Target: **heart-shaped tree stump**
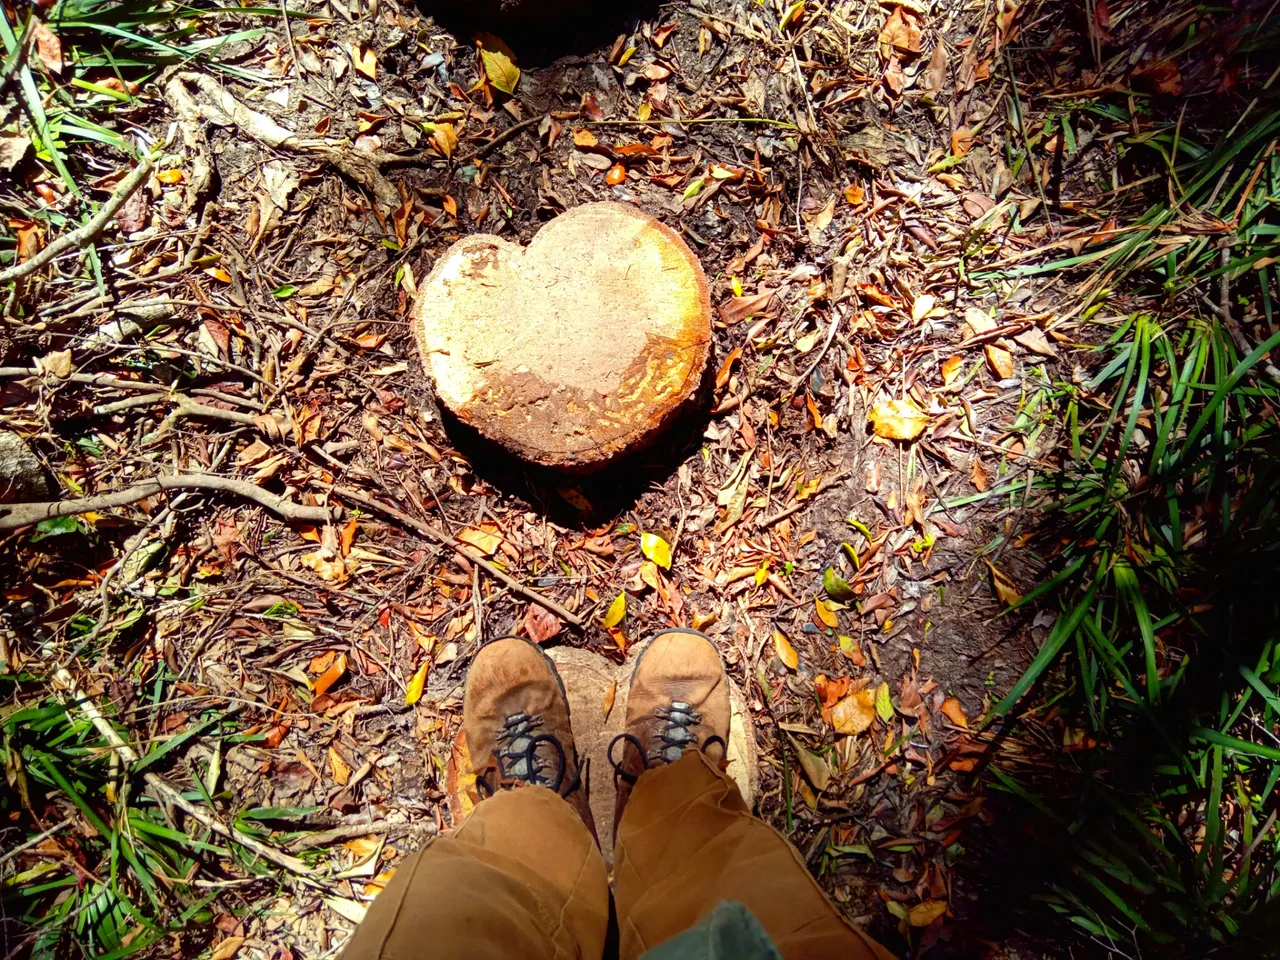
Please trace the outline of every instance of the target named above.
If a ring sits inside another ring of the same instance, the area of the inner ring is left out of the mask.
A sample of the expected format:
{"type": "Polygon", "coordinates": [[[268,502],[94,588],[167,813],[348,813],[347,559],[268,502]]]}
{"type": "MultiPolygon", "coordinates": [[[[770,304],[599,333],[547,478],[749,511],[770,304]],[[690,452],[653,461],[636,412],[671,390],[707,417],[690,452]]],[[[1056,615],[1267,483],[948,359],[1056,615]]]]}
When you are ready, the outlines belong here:
{"type": "Polygon", "coordinates": [[[706,367],[711,343],[709,289],[698,259],[674,231],[630,205],[605,202],[580,206],[545,224],[526,249],[494,235],[471,235],[451,246],[421,285],[413,316],[424,365],[434,380],[439,401],[454,415],[509,452],[536,463],[560,468],[589,469],[653,442],[694,395],[706,367]]]}

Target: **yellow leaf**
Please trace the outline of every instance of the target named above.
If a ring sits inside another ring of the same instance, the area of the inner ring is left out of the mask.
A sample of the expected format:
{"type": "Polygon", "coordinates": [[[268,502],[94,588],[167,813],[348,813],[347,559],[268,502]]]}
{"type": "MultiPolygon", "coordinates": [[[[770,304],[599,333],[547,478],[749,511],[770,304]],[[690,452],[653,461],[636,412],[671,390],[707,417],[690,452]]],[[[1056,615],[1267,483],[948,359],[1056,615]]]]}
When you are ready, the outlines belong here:
{"type": "Polygon", "coordinates": [[[485,73],[493,87],[507,94],[513,94],[520,77],[520,71],[510,58],[500,51],[481,49],[481,57],[485,73]]]}
{"type": "Polygon", "coordinates": [[[626,614],[626,599],[625,592],[620,592],[617,596],[611,603],[605,616],[602,622],[602,626],[606,629],[614,628],[622,621],[626,614]]]}
{"type": "Polygon", "coordinates": [[[575,131],[573,135],[573,141],[575,146],[583,148],[592,148],[598,146],[598,138],[589,130],[584,128],[575,131]]]}
{"type": "Polygon", "coordinates": [[[835,628],[838,626],[838,619],[836,614],[825,601],[820,598],[815,598],[815,607],[818,618],[826,627],[835,628]]]}
{"type": "Polygon", "coordinates": [[[769,562],[766,560],[755,572],[754,577],[754,581],[757,586],[763,585],[768,578],[769,572],[769,562]]]}
{"type": "Polygon", "coordinates": [[[211,267],[204,271],[207,275],[225,284],[230,284],[232,281],[230,274],[223,268],[219,267],[211,267]]]}
{"type": "Polygon", "coordinates": [[[328,762],[331,774],[335,782],[341,786],[345,786],[349,781],[351,774],[351,768],[334,747],[330,746],[328,750],[328,762]]]}
{"type": "Polygon", "coordinates": [[[664,569],[670,570],[672,560],[671,547],[662,537],[652,533],[643,533],[641,537],[641,548],[644,556],[664,569]]]}
{"type": "Polygon", "coordinates": [[[870,416],[875,434],[880,437],[898,440],[913,440],[921,434],[929,422],[929,417],[910,400],[902,399],[895,399],[885,403],[877,404],[871,411],[870,416]]]}
{"type": "Polygon", "coordinates": [[[780,27],[785,30],[789,27],[798,25],[803,15],[805,5],[803,0],[799,0],[788,8],[780,22],[780,27]]]}
{"type": "Polygon", "coordinates": [[[923,294],[914,300],[912,307],[912,320],[917,323],[923,320],[935,306],[936,302],[936,297],[929,294],[923,294]]]}
{"type": "Polygon", "coordinates": [[[651,561],[647,561],[641,565],[637,575],[646,585],[655,590],[660,590],[660,576],[657,565],[651,561]]]}
{"type": "Polygon", "coordinates": [[[231,936],[223,940],[214,950],[210,956],[209,960],[230,960],[235,957],[246,940],[244,936],[231,936]]]}
{"type": "Polygon", "coordinates": [[[354,68],[370,80],[376,80],[377,66],[377,54],[366,44],[352,44],[349,49],[354,68]]]}
{"type": "Polygon", "coordinates": [[[798,668],[799,662],[798,653],[786,637],[780,631],[774,630],[773,637],[775,652],[781,662],[790,669],[794,670],[798,668]]]}
{"type": "Polygon", "coordinates": [[[501,537],[494,532],[481,529],[469,528],[457,533],[456,539],[475,548],[483,555],[490,556],[495,552],[501,542],[501,537]]]}
{"type": "Polygon", "coordinates": [[[416,704],[422,697],[429,668],[431,661],[425,661],[413,675],[406,688],[405,703],[410,706],[416,704]]]}
{"type": "Polygon", "coordinates": [[[652,107],[650,103],[645,101],[638,106],[636,113],[637,119],[643,122],[649,120],[652,114],[652,107]]]}
{"type": "Polygon", "coordinates": [[[911,926],[918,927],[927,926],[947,911],[947,902],[939,900],[927,900],[908,909],[907,921],[911,926]]]}
{"type": "Polygon", "coordinates": [[[856,735],[865,731],[870,727],[876,716],[875,699],[875,692],[868,688],[851,693],[839,701],[831,709],[831,722],[836,733],[846,735],[856,735]]]}
{"type": "Polygon", "coordinates": [[[992,576],[993,586],[998,598],[1007,605],[1012,606],[1022,600],[1022,595],[1016,588],[1009,578],[989,561],[984,560],[991,572],[992,576]]]}
{"type": "Polygon", "coordinates": [[[987,344],[985,348],[985,354],[988,364],[995,375],[1001,379],[1007,379],[1012,377],[1014,373],[1014,366],[1012,354],[1007,350],[994,344],[987,344]]]}
{"type": "Polygon", "coordinates": [[[948,386],[955,381],[961,370],[963,363],[963,356],[959,354],[955,354],[945,360],[941,365],[941,369],[944,385],[948,386]]]}
{"type": "Polygon", "coordinates": [[[170,185],[176,184],[182,182],[184,178],[183,172],[179,169],[167,169],[157,173],[156,178],[160,183],[170,185]]]}
{"type": "Polygon", "coordinates": [[[356,838],[343,844],[343,847],[353,853],[357,859],[362,860],[370,856],[379,850],[383,843],[382,838],[375,836],[365,836],[356,838]]]}

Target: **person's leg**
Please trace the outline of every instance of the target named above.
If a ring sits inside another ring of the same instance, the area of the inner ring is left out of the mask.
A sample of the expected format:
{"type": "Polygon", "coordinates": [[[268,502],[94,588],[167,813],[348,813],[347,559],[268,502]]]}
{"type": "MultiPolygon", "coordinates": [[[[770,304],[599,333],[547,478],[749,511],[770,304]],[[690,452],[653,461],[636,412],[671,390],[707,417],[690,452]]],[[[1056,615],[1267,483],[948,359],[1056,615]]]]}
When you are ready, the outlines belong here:
{"type": "Polygon", "coordinates": [[[373,904],[344,951],[343,960],[420,960],[424,957],[475,960],[520,957],[535,960],[600,960],[610,918],[608,879],[582,788],[564,693],[552,664],[538,648],[519,638],[504,638],[483,647],[469,671],[464,706],[464,727],[477,775],[477,787],[486,795],[462,826],[408,858],[373,904]]]}
{"type": "Polygon", "coordinates": [[[784,958],[840,957],[852,960],[884,960],[892,955],[847,922],[821,891],[797,851],[778,832],[752,816],[732,780],[719,769],[729,725],[727,682],[715,645],[699,634],[685,631],[660,634],[638,662],[628,698],[627,737],[618,763],[620,807],[614,851],[614,886],[622,960],[634,958],[698,922],[724,900],[740,901],[759,921],[784,958]]]}

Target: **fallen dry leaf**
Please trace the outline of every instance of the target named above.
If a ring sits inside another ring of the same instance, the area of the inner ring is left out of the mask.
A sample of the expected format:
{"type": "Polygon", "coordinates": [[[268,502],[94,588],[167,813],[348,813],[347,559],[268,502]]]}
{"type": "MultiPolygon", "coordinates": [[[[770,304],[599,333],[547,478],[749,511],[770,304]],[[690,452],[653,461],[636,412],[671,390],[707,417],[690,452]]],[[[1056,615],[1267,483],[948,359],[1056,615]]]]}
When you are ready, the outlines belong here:
{"type": "Polygon", "coordinates": [[[950,722],[959,727],[966,728],[969,726],[967,717],[959,700],[954,697],[947,697],[943,702],[940,709],[943,714],[950,722]]]}
{"type": "Polygon", "coordinates": [[[366,44],[352,44],[349,48],[350,56],[355,69],[370,80],[376,80],[377,68],[377,56],[373,49],[366,44]]]}
{"type": "Polygon", "coordinates": [[[963,365],[963,356],[960,354],[955,354],[948,358],[942,363],[941,368],[944,385],[948,386],[955,381],[959,374],[963,365]]]}
{"type": "Polygon", "coordinates": [[[915,439],[922,433],[929,421],[929,417],[910,400],[902,399],[896,399],[877,405],[871,410],[869,417],[872,422],[875,434],[883,438],[906,441],[915,439]]]}
{"type": "Polygon", "coordinates": [[[329,746],[327,754],[328,764],[332,778],[339,786],[344,786],[349,782],[351,775],[350,767],[335,747],[329,746]]]}
{"type": "Polygon", "coordinates": [[[927,900],[908,909],[907,922],[914,927],[922,927],[927,926],[947,911],[947,902],[939,900],[927,900]]]}
{"type": "Polygon", "coordinates": [[[602,715],[603,719],[607,720],[615,704],[617,688],[617,681],[615,677],[606,691],[602,703],[602,715]]]}
{"type": "Polygon", "coordinates": [[[559,634],[562,628],[561,622],[554,614],[537,604],[532,604],[528,606],[523,622],[524,628],[530,639],[539,644],[546,642],[559,634]]]}
{"type": "Polygon", "coordinates": [[[1007,350],[995,344],[986,344],[984,350],[985,356],[988,364],[993,373],[1001,380],[1011,378],[1014,373],[1014,363],[1012,354],[1007,350]]]}
{"type": "Polygon", "coordinates": [[[348,661],[345,654],[339,653],[333,659],[321,675],[314,681],[312,693],[316,696],[323,695],[346,674],[348,667],[348,661]]]}
{"type": "Polygon", "coordinates": [[[406,688],[405,703],[410,706],[416,704],[422,697],[429,668],[431,661],[424,661],[411,678],[406,688]]]}
{"type": "Polygon", "coordinates": [[[798,653],[785,635],[775,629],[773,637],[775,652],[781,662],[790,669],[794,670],[798,668],[799,662],[798,653]]]}
{"type": "Polygon", "coordinates": [[[876,718],[875,692],[868,688],[850,694],[842,699],[831,709],[832,725],[836,733],[846,735],[857,735],[868,729],[876,718]]]}

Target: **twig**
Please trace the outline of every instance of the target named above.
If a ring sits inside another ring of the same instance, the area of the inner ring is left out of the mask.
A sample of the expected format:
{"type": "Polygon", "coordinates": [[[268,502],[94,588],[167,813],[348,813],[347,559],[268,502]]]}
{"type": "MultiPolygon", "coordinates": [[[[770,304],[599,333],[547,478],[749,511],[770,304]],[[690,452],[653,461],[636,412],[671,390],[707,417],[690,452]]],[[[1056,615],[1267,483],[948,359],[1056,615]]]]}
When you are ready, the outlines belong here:
{"type": "Polygon", "coordinates": [[[466,550],[452,537],[428,523],[349,488],[318,482],[318,485],[329,491],[335,496],[361,505],[390,517],[447,547],[467,562],[478,566],[503,583],[513,592],[541,606],[578,631],[585,630],[585,623],[581,618],[533,588],[526,586],[483,558],[466,550]]]}
{"type": "Polygon", "coordinates": [[[126,505],[167,490],[184,489],[205,489],[234,494],[254,501],[288,520],[322,524],[330,519],[328,508],[321,506],[306,506],[269,492],[249,482],[219,475],[200,474],[155,477],[120,491],[95,497],[39,503],[17,503],[0,505],[0,531],[14,529],[55,517],[103,511],[126,505]]]}
{"type": "Polygon", "coordinates": [[[117,187],[111,196],[91,219],[80,227],[60,236],[32,257],[5,270],[0,271],[0,284],[21,279],[38,270],[67,250],[84,245],[99,233],[129,198],[145,181],[153,169],[153,161],[146,157],[117,187]]]}
{"type": "MultiPolygon", "coordinates": [[[[1250,355],[1255,348],[1250,343],[1240,323],[1233,316],[1230,303],[1230,272],[1227,268],[1230,262],[1230,244],[1222,244],[1220,251],[1220,264],[1221,268],[1219,292],[1219,303],[1215,305],[1206,295],[1200,294],[1203,301],[1222,321],[1241,354],[1242,359],[1250,355]]],[[[1267,376],[1276,383],[1280,383],[1280,370],[1269,360],[1264,359],[1259,365],[1267,376]]]]}
{"type": "Polygon", "coordinates": [[[833,314],[824,343],[806,370],[792,385],[789,391],[784,395],[784,399],[788,399],[797,392],[800,388],[809,378],[816,369],[828,350],[844,317],[843,313],[833,314]]]}
{"type": "Polygon", "coordinates": [[[759,528],[767,528],[796,513],[812,503],[815,497],[830,489],[849,477],[854,472],[850,470],[842,470],[822,481],[811,495],[803,500],[799,500],[771,516],[758,522],[759,528]]]}
{"type": "MultiPolygon", "coordinates": [[[[315,871],[300,860],[280,852],[237,830],[224,824],[209,812],[186,799],[184,795],[164,778],[153,772],[143,774],[144,780],[164,802],[178,808],[208,829],[242,846],[265,859],[302,877],[315,877],[315,871]]],[[[75,705],[123,761],[129,764],[137,764],[139,757],[135,750],[122,739],[91,698],[78,691],[75,679],[66,669],[60,667],[53,673],[57,682],[66,689],[75,705]]]]}
{"type": "Polygon", "coordinates": [[[390,840],[409,833],[425,833],[433,835],[437,832],[436,825],[432,822],[390,824],[385,819],[369,823],[348,824],[305,836],[294,842],[289,848],[295,852],[326,846],[332,843],[385,833],[390,840]]]}
{"type": "Polygon", "coordinates": [[[42,832],[0,856],[0,866],[26,850],[38,845],[44,840],[59,832],[74,822],[75,817],[69,817],[42,832]]]}

